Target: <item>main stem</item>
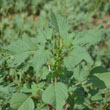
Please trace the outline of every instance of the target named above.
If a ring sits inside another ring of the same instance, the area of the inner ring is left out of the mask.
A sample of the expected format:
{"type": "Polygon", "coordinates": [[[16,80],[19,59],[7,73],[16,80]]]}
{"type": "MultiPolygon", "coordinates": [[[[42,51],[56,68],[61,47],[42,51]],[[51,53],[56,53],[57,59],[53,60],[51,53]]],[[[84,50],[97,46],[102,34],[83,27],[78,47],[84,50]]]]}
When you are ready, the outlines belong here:
{"type": "Polygon", "coordinates": [[[60,35],[59,34],[56,38],[55,46],[56,54],[55,61],[56,59],[55,68],[55,74],[56,72],[55,81],[55,85],[57,81],[57,79],[58,75],[59,77],[59,72],[61,69],[62,58],[61,54],[62,50],[62,42],[63,44],[61,37],[60,39],[60,35]]]}

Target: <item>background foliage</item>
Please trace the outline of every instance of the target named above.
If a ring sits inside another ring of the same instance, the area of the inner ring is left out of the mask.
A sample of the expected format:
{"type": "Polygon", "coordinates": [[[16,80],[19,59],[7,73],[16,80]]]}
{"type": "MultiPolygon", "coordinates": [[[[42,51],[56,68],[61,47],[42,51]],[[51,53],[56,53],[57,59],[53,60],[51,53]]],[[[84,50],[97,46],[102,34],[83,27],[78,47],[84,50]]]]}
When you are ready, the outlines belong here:
{"type": "Polygon", "coordinates": [[[110,0],[56,0],[0,0],[0,110],[66,110],[110,110],[110,80],[109,82],[110,76],[110,24],[110,0]],[[52,15],[52,11],[54,12],[52,15]]]}

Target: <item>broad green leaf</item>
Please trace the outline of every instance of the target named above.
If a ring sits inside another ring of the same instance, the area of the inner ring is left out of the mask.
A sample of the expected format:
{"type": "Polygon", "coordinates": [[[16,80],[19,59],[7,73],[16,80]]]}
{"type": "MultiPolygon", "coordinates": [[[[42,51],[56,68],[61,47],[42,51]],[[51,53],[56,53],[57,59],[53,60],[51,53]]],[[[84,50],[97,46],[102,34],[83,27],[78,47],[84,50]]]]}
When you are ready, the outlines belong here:
{"type": "Polygon", "coordinates": [[[76,44],[84,45],[85,44],[89,44],[90,45],[98,43],[101,39],[103,34],[103,33],[102,29],[98,28],[90,30],[83,30],[82,32],[78,32],[76,35],[75,39],[73,41],[74,46],[76,44]]]}
{"type": "Polygon", "coordinates": [[[100,66],[93,68],[90,73],[90,74],[101,73],[107,72],[107,69],[101,66],[100,66]]]}
{"type": "Polygon", "coordinates": [[[63,110],[63,106],[64,106],[66,99],[67,101],[68,95],[68,90],[65,84],[58,82],[58,84],[57,82],[55,86],[55,84],[51,84],[44,92],[42,96],[43,101],[46,103],[51,105],[57,109],[55,110],[63,110]]]}
{"type": "Polygon", "coordinates": [[[37,48],[35,44],[33,43],[29,37],[26,36],[21,39],[13,43],[8,47],[6,49],[10,52],[12,56],[11,57],[13,60],[12,64],[16,64],[18,66],[22,63],[27,59],[29,55],[35,52],[37,48]]]}
{"type": "Polygon", "coordinates": [[[13,95],[10,101],[10,104],[13,109],[20,110],[34,110],[34,103],[32,99],[28,96],[22,93],[17,93],[13,94],[13,95]]]}
{"type": "Polygon", "coordinates": [[[110,85],[110,72],[107,72],[103,73],[98,73],[93,75],[95,76],[102,81],[103,81],[107,88],[108,87],[109,89],[110,85]]]}
{"type": "Polygon", "coordinates": [[[101,80],[95,76],[94,75],[90,75],[89,78],[90,78],[88,82],[91,83],[92,83],[92,85],[100,89],[105,89],[106,87],[105,83],[101,80]]]}
{"type": "Polygon", "coordinates": [[[28,98],[19,108],[18,110],[34,110],[34,103],[32,99],[30,98],[28,98]]]}
{"type": "Polygon", "coordinates": [[[86,49],[82,47],[78,46],[75,46],[77,47],[73,47],[75,48],[70,52],[68,56],[64,58],[64,65],[68,68],[69,68],[73,67],[79,63],[83,60],[87,61],[87,63],[92,65],[93,63],[92,59],[86,49]]]}
{"type": "Polygon", "coordinates": [[[106,72],[102,73],[98,73],[90,74],[89,78],[90,78],[89,82],[91,83],[96,87],[102,89],[109,88],[110,86],[110,72],[106,72]]]}
{"type": "Polygon", "coordinates": [[[9,92],[8,87],[6,87],[0,86],[0,97],[1,95],[5,95],[9,94],[9,92]]]}
{"type": "Polygon", "coordinates": [[[50,40],[51,39],[53,30],[47,27],[47,29],[46,27],[43,31],[43,29],[39,29],[38,31],[37,42],[43,44],[47,43],[46,42],[46,40],[50,40]]]}
{"type": "Polygon", "coordinates": [[[61,35],[59,36],[63,38],[68,37],[68,32],[70,28],[70,27],[67,21],[64,17],[57,15],[54,13],[51,14],[51,19],[50,23],[53,29],[54,29],[61,35]]]}
{"type": "Polygon", "coordinates": [[[73,76],[76,80],[80,82],[85,80],[89,74],[88,72],[83,69],[80,68],[80,66],[76,66],[78,67],[74,68],[74,71],[73,76]]]}
{"type": "Polygon", "coordinates": [[[48,67],[45,67],[45,66],[38,72],[40,73],[36,74],[36,77],[40,77],[39,78],[44,80],[45,79],[46,79],[49,73],[49,71],[48,67]]]}
{"type": "Polygon", "coordinates": [[[49,59],[51,54],[50,51],[42,49],[41,49],[37,51],[31,61],[35,71],[38,72],[44,64],[47,64],[48,59],[49,59]]]}

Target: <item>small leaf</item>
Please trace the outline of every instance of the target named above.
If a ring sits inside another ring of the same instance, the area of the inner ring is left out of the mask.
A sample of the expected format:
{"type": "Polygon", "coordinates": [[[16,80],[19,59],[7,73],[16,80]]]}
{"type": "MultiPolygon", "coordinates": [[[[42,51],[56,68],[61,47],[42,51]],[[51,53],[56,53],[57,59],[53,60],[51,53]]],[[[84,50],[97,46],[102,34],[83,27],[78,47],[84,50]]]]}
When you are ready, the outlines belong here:
{"type": "Polygon", "coordinates": [[[101,94],[97,94],[99,93],[96,94],[93,96],[91,98],[92,101],[98,101],[102,100],[102,98],[101,94]]]}

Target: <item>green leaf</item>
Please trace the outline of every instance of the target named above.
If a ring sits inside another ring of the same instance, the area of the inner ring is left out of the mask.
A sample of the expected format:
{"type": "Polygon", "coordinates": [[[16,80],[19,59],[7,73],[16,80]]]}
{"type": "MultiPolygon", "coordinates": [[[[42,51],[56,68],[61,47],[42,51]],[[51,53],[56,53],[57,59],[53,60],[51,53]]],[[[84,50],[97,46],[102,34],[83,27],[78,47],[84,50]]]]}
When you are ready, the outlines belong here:
{"type": "Polygon", "coordinates": [[[90,78],[89,82],[91,83],[96,87],[102,89],[109,88],[110,86],[110,72],[106,72],[102,73],[98,73],[90,74],[89,78],[90,78]]]}
{"type": "Polygon", "coordinates": [[[50,23],[51,27],[57,31],[58,33],[59,31],[59,29],[57,21],[57,17],[55,13],[53,11],[51,14],[51,18],[50,23]]]}
{"type": "Polygon", "coordinates": [[[37,51],[31,61],[35,71],[38,72],[40,71],[41,67],[45,64],[47,64],[47,62],[51,55],[51,52],[48,50],[41,49],[37,51]]]}
{"type": "Polygon", "coordinates": [[[37,83],[32,83],[31,87],[32,89],[31,90],[33,95],[40,95],[40,92],[43,91],[44,83],[42,82],[43,83],[35,84],[37,83]]]}
{"type": "Polygon", "coordinates": [[[42,96],[43,101],[46,103],[51,105],[57,109],[55,110],[62,110],[66,100],[68,97],[68,90],[65,84],[58,82],[60,83],[52,84],[44,91],[44,92],[42,96]]]}
{"type": "Polygon", "coordinates": [[[74,32],[70,33],[69,32],[68,37],[65,37],[63,41],[64,48],[65,46],[66,48],[71,46],[73,41],[73,38],[75,34],[74,32]]]}
{"type": "Polygon", "coordinates": [[[28,98],[19,108],[18,110],[34,110],[34,103],[32,99],[30,98],[28,98]]]}
{"type": "Polygon", "coordinates": [[[33,43],[29,37],[26,36],[21,39],[13,43],[9,46],[6,48],[11,54],[12,56],[11,57],[13,60],[12,64],[16,65],[17,66],[18,66],[26,60],[29,56],[31,54],[35,52],[37,48],[35,44],[33,43]]]}
{"type": "Polygon", "coordinates": [[[93,68],[90,73],[91,74],[98,73],[102,73],[107,72],[107,69],[101,66],[99,66],[94,68],[93,68]]]}
{"type": "Polygon", "coordinates": [[[92,45],[97,43],[101,40],[103,33],[102,29],[98,28],[90,30],[83,30],[82,32],[78,32],[76,35],[75,39],[73,41],[74,46],[76,44],[81,44],[82,45],[87,44],[92,45]]]}
{"type": "Polygon", "coordinates": [[[45,44],[46,42],[46,40],[50,40],[52,36],[53,30],[47,27],[48,28],[43,29],[45,30],[41,29],[38,30],[37,43],[45,44]]]}
{"type": "Polygon", "coordinates": [[[13,94],[13,95],[10,101],[10,104],[13,109],[22,110],[34,110],[34,103],[32,99],[26,95],[22,93],[17,93],[13,94]]]}
{"type": "Polygon", "coordinates": [[[95,76],[93,75],[91,75],[89,76],[90,80],[89,78],[88,82],[94,84],[92,85],[100,89],[105,89],[106,87],[105,83],[101,80],[95,76]]]}
{"type": "Polygon", "coordinates": [[[86,62],[92,65],[93,64],[93,60],[92,59],[85,48],[78,46],[76,46],[76,48],[75,46],[73,50],[72,48],[72,52],[71,50],[68,56],[64,58],[64,64],[67,68],[71,68],[78,64],[79,63],[83,60],[88,61],[86,62]]]}
{"type": "Polygon", "coordinates": [[[51,17],[50,23],[52,28],[56,30],[56,32],[57,32],[61,35],[59,36],[63,38],[68,37],[68,32],[70,28],[70,27],[67,21],[64,17],[57,15],[54,13],[53,14],[52,12],[51,17]]]}
{"type": "Polygon", "coordinates": [[[91,98],[92,101],[98,101],[102,100],[102,98],[101,94],[98,93],[93,96],[91,98]]]}
{"type": "Polygon", "coordinates": [[[31,93],[32,92],[31,88],[28,87],[27,84],[24,84],[23,87],[22,87],[20,92],[27,93],[31,93]]]}
{"type": "Polygon", "coordinates": [[[80,69],[82,68],[78,65],[75,69],[74,67],[74,71],[73,76],[76,80],[80,82],[85,80],[89,74],[89,72],[88,72],[83,69],[80,69]]]}
{"type": "Polygon", "coordinates": [[[103,73],[98,73],[93,75],[95,76],[102,81],[103,81],[107,88],[108,87],[109,89],[110,85],[110,72],[107,72],[103,73]]]}
{"type": "Polygon", "coordinates": [[[38,78],[45,80],[47,77],[49,73],[49,71],[48,67],[45,67],[45,66],[38,72],[40,73],[36,74],[36,77],[40,77],[38,78]]]}

